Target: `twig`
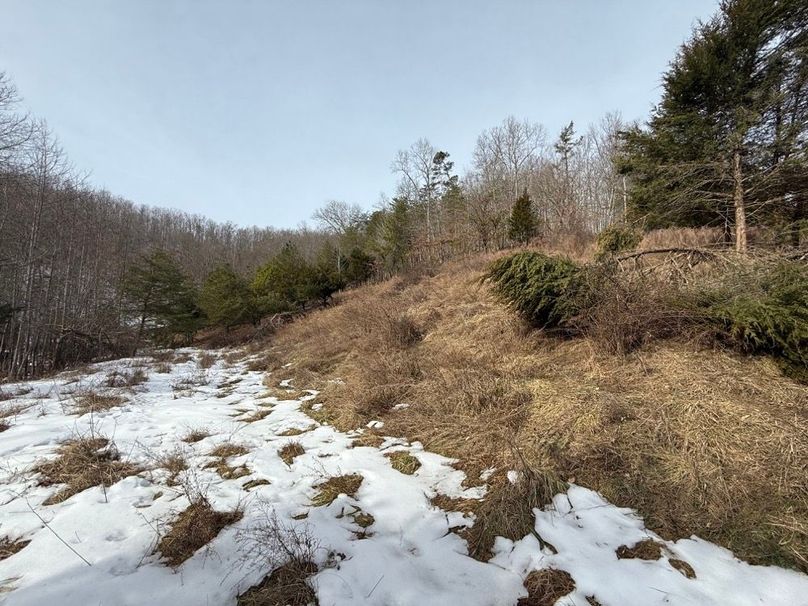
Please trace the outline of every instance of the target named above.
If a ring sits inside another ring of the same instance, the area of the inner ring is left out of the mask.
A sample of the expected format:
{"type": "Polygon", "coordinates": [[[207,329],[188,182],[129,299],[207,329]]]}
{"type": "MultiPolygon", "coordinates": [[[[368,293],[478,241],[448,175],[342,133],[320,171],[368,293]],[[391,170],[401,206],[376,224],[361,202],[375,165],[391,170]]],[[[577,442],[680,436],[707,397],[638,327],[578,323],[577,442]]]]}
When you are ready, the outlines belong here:
{"type": "Polygon", "coordinates": [[[92,567],[91,563],[75,549],[64,540],[44,519],[31,505],[27,498],[22,495],[18,495],[24,499],[29,509],[42,523],[58,539],[69,549],[85,563],[89,566],[92,567]]]}

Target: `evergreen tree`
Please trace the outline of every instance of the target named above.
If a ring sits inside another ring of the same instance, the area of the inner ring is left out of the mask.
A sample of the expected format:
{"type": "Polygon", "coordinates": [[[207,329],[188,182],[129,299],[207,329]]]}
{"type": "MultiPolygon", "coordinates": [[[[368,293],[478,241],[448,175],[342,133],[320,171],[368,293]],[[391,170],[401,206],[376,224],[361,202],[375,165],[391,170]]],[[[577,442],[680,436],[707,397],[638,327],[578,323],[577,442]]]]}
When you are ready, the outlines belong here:
{"type": "Polygon", "coordinates": [[[343,272],[344,279],[347,285],[357,285],[369,280],[373,274],[374,268],[374,258],[359,247],[353,247],[345,261],[345,268],[343,272]]]}
{"type": "Polygon", "coordinates": [[[664,78],[663,100],[654,112],[647,130],[633,129],[624,135],[623,173],[631,175],[630,209],[635,218],[645,219],[648,227],[676,225],[723,225],[734,228],[737,250],[746,249],[746,225],[749,215],[760,221],[787,214],[792,222],[804,219],[807,184],[804,178],[806,163],[804,141],[808,131],[808,66],[805,52],[808,11],[804,0],[725,0],[717,17],[697,27],[692,38],[682,48],[664,78]]]}
{"type": "Polygon", "coordinates": [[[203,284],[200,294],[200,307],[204,312],[209,324],[223,326],[227,328],[247,322],[256,322],[259,318],[254,296],[247,283],[242,277],[235,273],[230,266],[219,266],[210,273],[203,284]]]}
{"type": "Polygon", "coordinates": [[[514,203],[508,223],[508,235],[510,239],[520,243],[525,244],[538,233],[538,220],[532,204],[531,199],[526,190],[514,203]]]}
{"type": "Polygon", "coordinates": [[[252,289],[257,299],[258,307],[263,314],[276,313],[304,307],[309,297],[307,280],[312,269],[293,243],[288,242],[279,253],[257,271],[252,284],[252,289]]]}
{"type": "Polygon", "coordinates": [[[398,197],[393,200],[392,207],[384,215],[381,227],[381,254],[386,267],[390,271],[397,271],[403,267],[412,248],[412,228],[409,203],[406,199],[398,197]]]}
{"type": "Polygon", "coordinates": [[[149,332],[159,344],[170,344],[175,335],[182,335],[186,342],[190,341],[194,333],[202,323],[201,314],[197,304],[197,293],[195,287],[181,270],[173,258],[164,251],[159,250],[143,257],[129,269],[122,282],[122,293],[134,305],[132,310],[139,318],[138,332],[134,349],[137,350],[144,334],[149,332]]]}

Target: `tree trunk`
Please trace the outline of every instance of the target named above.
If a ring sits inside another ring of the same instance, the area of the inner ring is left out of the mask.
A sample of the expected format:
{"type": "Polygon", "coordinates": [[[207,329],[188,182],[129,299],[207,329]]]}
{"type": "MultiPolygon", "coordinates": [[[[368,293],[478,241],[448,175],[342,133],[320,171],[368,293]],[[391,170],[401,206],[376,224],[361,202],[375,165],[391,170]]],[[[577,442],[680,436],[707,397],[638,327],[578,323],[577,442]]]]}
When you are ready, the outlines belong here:
{"type": "Polygon", "coordinates": [[[743,185],[743,178],[741,166],[741,157],[740,150],[735,150],[733,157],[733,181],[734,187],[733,196],[733,200],[735,212],[735,237],[736,251],[740,253],[746,253],[747,249],[747,233],[746,214],[743,185]]]}

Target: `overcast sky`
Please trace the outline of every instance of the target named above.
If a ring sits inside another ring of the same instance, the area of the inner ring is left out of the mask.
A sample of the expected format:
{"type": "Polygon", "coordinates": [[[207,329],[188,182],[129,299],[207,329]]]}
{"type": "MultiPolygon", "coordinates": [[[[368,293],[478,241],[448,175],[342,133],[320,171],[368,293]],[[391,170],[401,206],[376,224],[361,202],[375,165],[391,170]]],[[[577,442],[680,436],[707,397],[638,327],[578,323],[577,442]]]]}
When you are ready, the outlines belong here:
{"type": "Polygon", "coordinates": [[[396,151],[423,136],[450,153],[461,171],[468,164],[477,134],[511,114],[543,123],[553,136],[571,119],[581,128],[615,109],[628,119],[644,118],[659,96],[660,75],[697,20],[708,18],[716,9],[716,0],[422,1],[345,0],[341,1],[0,0],[0,68],[15,81],[27,109],[48,121],[76,168],[90,172],[90,183],[137,202],[176,208],[243,225],[296,226],[327,199],[340,199],[370,207],[395,184],[389,165],[396,151]]]}

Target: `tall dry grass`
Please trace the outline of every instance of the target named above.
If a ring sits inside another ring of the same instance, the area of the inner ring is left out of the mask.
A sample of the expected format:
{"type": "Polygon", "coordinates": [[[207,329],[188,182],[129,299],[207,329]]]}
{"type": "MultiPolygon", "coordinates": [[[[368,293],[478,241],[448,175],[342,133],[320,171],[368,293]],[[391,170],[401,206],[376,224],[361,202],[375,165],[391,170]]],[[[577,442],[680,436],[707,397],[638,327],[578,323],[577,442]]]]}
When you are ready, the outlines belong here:
{"type": "MultiPolygon", "coordinates": [[[[329,416],[340,429],[353,430],[376,418],[385,421],[384,433],[422,441],[426,448],[460,459],[472,482],[484,468],[496,467],[490,500],[507,489],[506,469],[537,469],[550,485],[557,479],[571,480],[599,491],[617,505],[637,508],[652,529],[672,538],[696,534],[724,545],[752,562],[778,563],[808,569],[808,486],[808,389],[783,377],[771,361],[743,357],[691,341],[667,340],[632,346],[624,356],[607,351],[594,339],[557,340],[530,330],[498,303],[478,278],[492,258],[491,254],[446,264],[434,274],[408,279],[396,278],[339,295],[337,303],[280,329],[268,356],[271,369],[290,361],[293,366],[275,375],[279,380],[293,375],[296,388],[320,388],[329,416]]],[[[521,517],[522,511],[501,514],[521,517]]]]}

